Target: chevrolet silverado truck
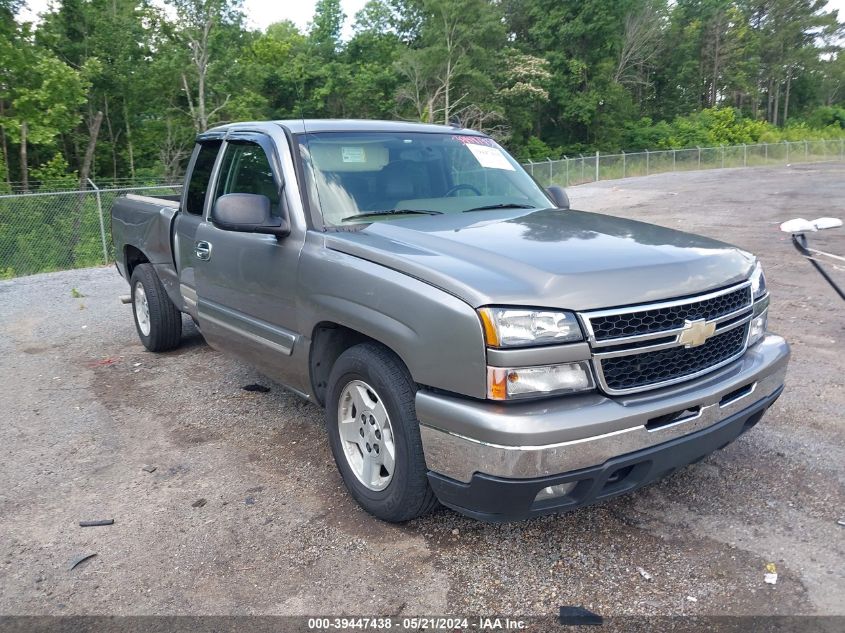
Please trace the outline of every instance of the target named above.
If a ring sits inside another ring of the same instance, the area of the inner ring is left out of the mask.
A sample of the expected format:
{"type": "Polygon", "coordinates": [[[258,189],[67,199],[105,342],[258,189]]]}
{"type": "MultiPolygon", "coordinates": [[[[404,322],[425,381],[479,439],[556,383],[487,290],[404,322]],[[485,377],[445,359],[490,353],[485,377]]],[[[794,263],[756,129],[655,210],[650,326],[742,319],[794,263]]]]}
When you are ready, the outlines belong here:
{"type": "Polygon", "coordinates": [[[482,520],[511,520],[575,508],[631,491],[719,450],[756,424],[782,391],[789,354],[787,342],[766,330],[769,296],[760,263],[752,254],[718,241],[641,222],[572,210],[562,188],[543,189],[490,137],[468,129],[398,122],[302,120],[230,124],[198,135],[181,196],[159,198],[131,195],[117,199],[111,213],[117,269],[129,283],[136,329],[145,348],[159,353],[179,346],[183,313],[191,317],[211,347],[237,356],[307,400],[324,407],[329,444],[348,493],[366,510],[385,521],[406,521],[444,505],[482,520]]]}

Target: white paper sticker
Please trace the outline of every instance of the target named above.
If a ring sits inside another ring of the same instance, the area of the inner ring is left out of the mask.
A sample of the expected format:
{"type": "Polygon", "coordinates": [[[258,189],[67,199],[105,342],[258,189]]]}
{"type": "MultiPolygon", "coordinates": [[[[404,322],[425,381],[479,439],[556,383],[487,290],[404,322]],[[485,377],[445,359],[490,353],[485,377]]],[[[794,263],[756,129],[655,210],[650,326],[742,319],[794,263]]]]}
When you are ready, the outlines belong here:
{"type": "Polygon", "coordinates": [[[365,149],[361,147],[342,146],[341,150],[342,156],[342,161],[345,163],[366,163],[366,158],[365,149]]]}
{"type": "Polygon", "coordinates": [[[507,159],[503,152],[499,148],[495,147],[477,144],[466,144],[465,146],[471,151],[482,167],[515,171],[515,169],[507,159]]]}

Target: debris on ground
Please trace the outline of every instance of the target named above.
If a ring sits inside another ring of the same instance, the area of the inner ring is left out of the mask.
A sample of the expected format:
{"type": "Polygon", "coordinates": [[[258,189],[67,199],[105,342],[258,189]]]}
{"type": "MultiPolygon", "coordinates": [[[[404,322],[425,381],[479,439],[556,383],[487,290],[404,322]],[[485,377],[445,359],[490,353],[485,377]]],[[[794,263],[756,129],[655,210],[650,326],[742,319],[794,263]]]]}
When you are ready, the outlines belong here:
{"type": "Polygon", "coordinates": [[[459,529],[456,528],[452,530],[452,535],[457,536],[458,536],[460,532],[459,529]]]}
{"type": "Polygon", "coordinates": [[[190,505],[195,508],[199,508],[204,506],[207,504],[207,500],[204,498],[199,498],[190,505]]]}
{"type": "Polygon", "coordinates": [[[100,520],[80,521],[79,524],[80,527],[85,527],[108,526],[114,524],[114,519],[104,519],[100,520]]]}
{"type": "Polygon", "coordinates": [[[110,366],[118,363],[120,358],[111,357],[107,357],[102,359],[90,362],[89,366],[93,368],[110,366]]]}
{"type": "Polygon", "coordinates": [[[641,567],[637,567],[636,569],[641,576],[647,581],[652,581],[653,579],[652,575],[643,568],[641,567]]]}
{"type": "Polygon", "coordinates": [[[242,387],[242,389],[249,392],[253,392],[266,393],[272,390],[269,387],[254,383],[253,384],[249,384],[242,387]]]}
{"type": "Polygon", "coordinates": [[[82,298],[86,296],[77,289],[75,287],[71,289],[71,297],[74,298],[82,298]]]}
{"type": "Polygon", "coordinates": [[[248,505],[254,505],[255,503],[255,498],[251,496],[249,496],[245,498],[245,504],[248,505]]]}
{"type": "Polygon", "coordinates": [[[83,562],[97,555],[94,551],[93,553],[89,553],[78,556],[71,561],[68,571],[72,570],[83,562]]]}
{"type": "Polygon", "coordinates": [[[142,467],[142,470],[148,473],[152,473],[156,471],[158,467],[151,465],[146,465],[142,467]]]}
{"type": "Polygon", "coordinates": [[[774,563],[768,563],[766,566],[766,572],[764,575],[764,582],[768,584],[775,585],[777,582],[778,576],[776,566],[774,563]]]}
{"type": "Polygon", "coordinates": [[[695,603],[698,601],[696,597],[692,596],[687,596],[686,599],[687,601],[695,603]]]}
{"type": "Polygon", "coordinates": [[[844,518],[837,520],[838,525],[845,527],[845,518],[844,518]]]}

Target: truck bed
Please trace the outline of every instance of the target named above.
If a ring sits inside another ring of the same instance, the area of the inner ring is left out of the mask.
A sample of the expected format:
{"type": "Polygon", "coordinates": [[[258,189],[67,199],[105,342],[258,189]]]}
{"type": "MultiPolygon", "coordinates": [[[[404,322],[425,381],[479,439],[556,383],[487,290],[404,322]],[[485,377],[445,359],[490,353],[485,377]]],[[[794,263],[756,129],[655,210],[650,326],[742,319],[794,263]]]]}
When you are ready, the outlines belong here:
{"type": "Polygon", "coordinates": [[[134,248],[143,253],[150,262],[158,268],[170,268],[175,272],[172,249],[171,228],[172,222],[180,207],[179,196],[163,196],[159,197],[129,194],[116,198],[112,208],[112,234],[118,268],[123,277],[128,277],[123,262],[127,261],[126,255],[129,249],[134,248]]]}

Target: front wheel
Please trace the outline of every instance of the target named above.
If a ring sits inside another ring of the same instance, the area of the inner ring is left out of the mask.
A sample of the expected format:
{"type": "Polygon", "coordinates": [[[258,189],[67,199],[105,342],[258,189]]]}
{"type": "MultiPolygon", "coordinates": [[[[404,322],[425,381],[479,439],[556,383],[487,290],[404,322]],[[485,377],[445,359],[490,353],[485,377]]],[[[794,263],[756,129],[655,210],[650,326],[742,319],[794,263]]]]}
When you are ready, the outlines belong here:
{"type": "Polygon", "coordinates": [[[437,507],[437,501],[429,484],[414,405],[416,387],[404,365],[391,351],[376,343],[364,343],[351,348],[339,357],[331,371],[326,404],[326,416],[330,446],[340,473],[349,492],[363,508],[378,518],[392,522],[403,522],[426,514],[437,507]]]}
{"type": "Polygon", "coordinates": [[[181,313],[171,301],[151,264],[138,264],[133,271],[130,280],[131,294],[134,320],[139,337],[144,346],[151,352],[160,352],[176,348],[180,344],[182,327],[181,313]]]}

